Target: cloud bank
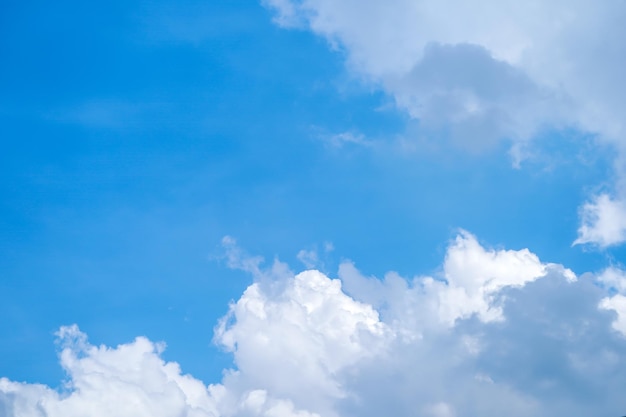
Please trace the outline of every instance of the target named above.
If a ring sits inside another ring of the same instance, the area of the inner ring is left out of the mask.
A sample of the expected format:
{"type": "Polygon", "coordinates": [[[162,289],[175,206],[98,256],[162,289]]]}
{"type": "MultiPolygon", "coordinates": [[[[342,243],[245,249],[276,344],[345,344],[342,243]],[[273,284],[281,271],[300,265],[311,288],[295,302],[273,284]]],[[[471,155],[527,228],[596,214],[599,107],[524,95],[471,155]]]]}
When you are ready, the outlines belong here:
{"type": "Polygon", "coordinates": [[[626,241],[626,184],[623,170],[626,145],[626,87],[622,76],[626,63],[626,3],[616,0],[599,3],[591,0],[520,1],[397,0],[386,2],[367,0],[263,0],[264,4],[275,12],[275,20],[279,26],[305,28],[326,39],[335,48],[345,53],[348,69],[358,77],[377,86],[392,96],[397,106],[419,123],[418,135],[477,151],[504,140],[509,143],[514,165],[518,166],[531,153],[533,140],[543,132],[569,128],[596,136],[598,141],[616,147],[616,172],[621,179],[613,185],[613,197],[603,194],[594,196],[581,208],[581,225],[576,243],[596,245],[603,248],[626,241]]]}
{"type": "Polygon", "coordinates": [[[265,269],[260,258],[248,257],[230,237],[224,241],[229,265],[253,273],[255,279],[215,328],[215,342],[233,354],[234,369],[225,370],[222,382],[208,385],[182,372],[179,366],[160,357],[165,346],[142,337],[117,347],[93,346],[75,325],[61,328],[57,335],[61,349],[59,356],[68,378],[60,392],[42,385],[0,379],[0,415],[11,417],[133,416],[178,417],[265,416],[269,417],[376,416],[488,416],[621,415],[626,407],[623,389],[626,383],[626,272],[614,266],[595,276],[588,274],[578,277],[561,265],[545,263],[528,250],[497,250],[483,246],[469,232],[461,232],[450,244],[441,267],[434,275],[405,278],[391,272],[381,279],[364,276],[350,261],[343,262],[335,279],[313,269],[294,274],[280,261],[265,269]]]}
{"type": "MultiPolygon", "coordinates": [[[[626,30],[621,23],[626,10],[623,2],[610,0],[601,4],[588,0],[544,2],[533,0],[526,2],[504,1],[496,3],[484,0],[470,2],[422,0],[397,0],[390,3],[349,0],[264,0],[275,12],[278,25],[306,27],[346,52],[349,67],[356,73],[379,84],[396,98],[397,103],[415,117],[426,123],[436,122],[438,118],[447,123],[478,127],[483,123],[497,123],[500,135],[524,140],[545,123],[568,122],[587,130],[600,133],[607,139],[625,144],[623,120],[626,104],[620,68],[626,65],[624,38],[626,30]]],[[[483,136],[493,136],[493,125],[482,131],[483,136]]],[[[464,134],[473,141],[485,140],[470,134],[464,134]]]]}

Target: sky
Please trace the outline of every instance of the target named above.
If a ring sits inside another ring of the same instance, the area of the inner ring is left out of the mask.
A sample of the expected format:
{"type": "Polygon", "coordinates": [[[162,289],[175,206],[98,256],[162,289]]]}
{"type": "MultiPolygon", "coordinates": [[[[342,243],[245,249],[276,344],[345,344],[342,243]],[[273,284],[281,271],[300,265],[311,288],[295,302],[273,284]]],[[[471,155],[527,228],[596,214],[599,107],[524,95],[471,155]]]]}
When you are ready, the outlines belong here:
{"type": "Polygon", "coordinates": [[[626,68],[626,3],[618,0],[493,1],[423,0],[349,0],[113,1],[97,4],[66,0],[55,2],[5,0],[0,7],[0,326],[0,417],[373,417],[556,416],[621,416],[626,411],[626,90],[622,75],[626,68]]]}

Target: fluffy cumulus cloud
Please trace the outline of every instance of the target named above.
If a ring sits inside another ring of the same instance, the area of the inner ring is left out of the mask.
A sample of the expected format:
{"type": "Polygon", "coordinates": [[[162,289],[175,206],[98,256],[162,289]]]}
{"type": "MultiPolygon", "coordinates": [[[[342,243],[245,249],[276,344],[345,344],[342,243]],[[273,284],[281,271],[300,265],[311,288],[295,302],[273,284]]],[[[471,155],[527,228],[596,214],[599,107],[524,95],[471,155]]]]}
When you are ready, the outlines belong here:
{"type": "MultiPolygon", "coordinates": [[[[597,136],[598,140],[616,147],[622,164],[626,146],[626,86],[621,79],[626,63],[626,2],[610,0],[599,3],[591,0],[521,1],[396,0],[387,2],[369,0],[263,0],[274,12],[279,26],[308,28],[345,52],[349,68],[358,76],[377,85],[395,99],[396,105],[418,121],[420,135],[445,140],[472,150],[480,150],[503,139],[510,142],[514,165],[518,165],[530,152],[529,143],[543,130],[572,128],[597,136]]],[[[616,200],[600,195],[584,206],[578,242],[604,246],[624,242],[626,238],[625,213],[626,187],[615,185],[616,200]]]]}
{"type": "Polygon", "coordinates": [[[87,416],[152,417],[171,416],[212,417],[217,416],[209,391],[202,382],[182,373],[177,363],[166,363],[159,356],[164,346],[139,337],[133,342],[113,348],[92,346],[88,343],[85,335],[75,325],[61,328],[57,335],[62,346],[60,361],[69,378],[61,393],[44,386],[12,382],[4,378],[0,379],[0,415],[10,417],[82,417],[87,416]]]}
{"type": "Polygon", "coordinates": [[[413,329],[417,329],[428,324],[443,325],[449,327],[454,326],[457,321],[475,316],[484,323],[504,320],[503,309],[504,296],[503,290],[507,288],[521,288],[527,284],[545,276],[550,272],[556,272],[569,281],[575,281],[576,277],[573,272],[559,265],[542,263],[536,255],[525,249],[519,251],[486,249],[477,241],[476,237],[465,231],[461,232],[448,248],[440,276],[435,278],[428,276],[407,280],[394,273],[389,273],[382,281],[375,278],[364,278],[351,263],[343,263],[339,269],[339,275],[346,284],[347,290],[393,316],[393,321],[403,326],[418,320],[427,320],[421,325],[412,324],[413,329]],[[399,311],[386,311],[390,308],[399,308],[399,311]],[[390,304],[387,300],[392,298],[395,302],[390,304]],[[408,308],[413,314],[405,314],[408,308]]]}
{"type": "Polygon", "coordinates": [[[347,396],[346,391],[334,376],[343,369],[380,353],[383,349],[388,330],[372,306],[358,302],[342,292],[341,283],[338,279],[332,280],[318,271],[310,270],[296,275],[275,295],[259,283],[251,285],[217,328],[216,335],[217,341],[233,353],[239,373],[227,376],[226,384],[245,385],[251,388],[262,387],[281,397],[293,399],[307,408],[327,411],[323,415],[328,415],[332,401],[347,396]]]}
{"type": "Polygon", "coordinates": [[[529,250],[497,250],[482,246],[473,235],[462,231],[450,244],[441,268],[431,275],[404,278],[393,272],[380,279],[363,275],[351,262],[342,263],[337,279],[312,269],[295,274],[278,261],[264,269],[261,258],[247,257],[230,238],[225,240],[228,264],[254,274],[255,279],[215,328],[215,341],[233,354],[234,369],[226,370],[221,382],[209,385],[182,373],[178,365],[160,358],[164,346],[143,338],[112,348],[91,345],[75,325],[59,330],[61,364],[69,379],[60,391],[41,385],[0,380],[0,415],[11,417],[97,416],[248,417],[430,416],[435,417],[489,416],[622,415],[626,406],[623,389],[626,383],[626,329],[623,325],[626,273],[615,266],[594,277],[591,273],[578,277],[562,266],[543,262],[529,250]]]}
{"type": "Polygon", "coordinates": [[[606,194],[600,194],[594,198],[594,200],[583,205],[581,209],[581,224],[578,231],[578,237],[574,243],[577,244],[595,244],[601,247],[606,247],[622,243],[626,240],[626,199],[612,198],[606,194]]]}

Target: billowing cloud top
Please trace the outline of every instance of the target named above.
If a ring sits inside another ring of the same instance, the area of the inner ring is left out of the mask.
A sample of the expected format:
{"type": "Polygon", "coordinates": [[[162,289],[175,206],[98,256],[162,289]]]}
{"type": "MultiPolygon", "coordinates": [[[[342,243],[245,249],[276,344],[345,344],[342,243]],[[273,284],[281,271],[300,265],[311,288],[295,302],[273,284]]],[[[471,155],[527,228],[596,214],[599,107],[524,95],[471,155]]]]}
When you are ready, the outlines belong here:
{"type": "Polygon", "coordinates": [[[341,264],[338,280],[312,269],[293,275],[285,265],[278,263],[268,270],[262,268],[260,258],[246,258],[232,239],[225,240],[230,264],[253,272],[258,280],[251,284],[216,327],[215,341],[233,354],[235,369],[225,371],[222,383],[207,385],[182,371],[176,363],[166,362],[159,356],[165,347],[141,337],[114,348],[90,345],[77,326],[62,327],[57,335],[61,344],[60,361],[69,378],[60,392],[42,385],[0,380],[0,415],[10,417],[134,416],[175,417],[264,416],[268,417],[375,416],[488,416],[620,415],[626,405],[622,390],[626,383],[625,272],[611,267],[597,277],[578,277],[560,265],[542,263],[530,250],[495,250],[483,247],[473,235],[463,231],[451,242],[439,274],[405,279],[392,272],[381,279],[363,276],[350,261],[341,264]]]}

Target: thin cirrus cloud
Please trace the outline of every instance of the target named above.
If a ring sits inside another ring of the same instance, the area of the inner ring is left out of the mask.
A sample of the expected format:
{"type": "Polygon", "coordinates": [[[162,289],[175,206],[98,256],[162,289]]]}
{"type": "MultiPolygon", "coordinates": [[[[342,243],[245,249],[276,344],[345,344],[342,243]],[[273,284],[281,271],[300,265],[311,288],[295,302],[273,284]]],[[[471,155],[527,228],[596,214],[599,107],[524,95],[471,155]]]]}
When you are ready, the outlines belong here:
{"type": "Polygon", "coordinates": [[[137,416],[165,417],[170,416],[208,417],[229,416],[303,417],[339,416],[418,415],[438,417],[473,415],[489,416],[618,415],[626,406],[622,390],[626,380],[626,329],[619,323],[624,314],[625,272],[617,268],[608,269],[598,276],[577,276],[561,265],[545,263],[528,250],[497,250],[482,246],[472,234],[462,231],[449,245],[439,273],[406,279],[391,271],[381,280],[363,275],[349,260],[340,265],[338,280],[312,269],[296,274],[278,260],[265,269],[261,258],[247,256],[231,237],[224,240],[228,265],[251,273],[255,279],[215,327],[215,342],[233,354],[234,369],[225,370],[222,382],[208,385],[192,376],[183,374],[178,364],[161,359],[164,346],[141,337],[117,347],[93,346],[75,325],[61,328],[57,334],[61,348],[60,361],[69,378],[60,391],[39,384],[19,383],[0,378],[0,413],[14,417],[137,416]],[[458,297],[466,301],[459,310],[458,297]]]}
{"type": "MultiPolygon", "coordinates": [[[[531,152],[533,141],[541,132],[571,128],[596,136],[599,142],[611,144],[617,150],[616,166],[623,166],[626,146],[626,92],[621,70],[626,64],[626,28],[622,23],[626,13],[625,2],[612,0],[599,4],[590,0],[541,2],[536,0],[523,2],[509,1],[494,2],[483,0],[472,2],[421,0],[399,0],[395,2],[306,0],[264,0],[264,4],[275,11],[275,22],[280,26],[305,28],[328,40],[331,45],[345,51],[348,68],[357,76],[376,85],[394,98],[397,107],[419,122],[419,136],[433,136],[473,151],[481,150],[503,140],[509,141],[513,165],[519,166],[531,152]]],[[[617,180],[611,194],[593,195],[581,209],[581,224],[575,244],[592,244],[602,248],[626,242],[626,187],[617,180]]],[[[625,178],[621,169],[616,169],[618,177],[625,178]]]]}

